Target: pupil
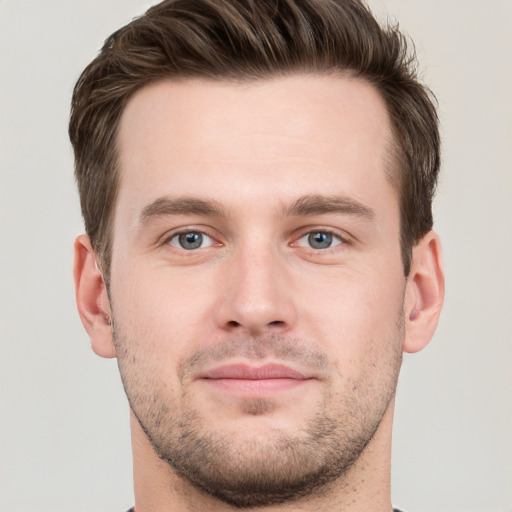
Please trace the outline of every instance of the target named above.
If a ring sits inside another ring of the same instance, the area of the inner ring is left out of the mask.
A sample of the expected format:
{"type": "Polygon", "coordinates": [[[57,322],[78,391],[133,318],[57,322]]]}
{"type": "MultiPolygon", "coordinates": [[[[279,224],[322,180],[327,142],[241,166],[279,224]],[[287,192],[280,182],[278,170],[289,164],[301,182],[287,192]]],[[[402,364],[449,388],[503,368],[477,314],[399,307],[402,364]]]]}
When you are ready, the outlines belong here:
{"type": "Polygon", "coordinates": [[[190,250],[198,248],[202,245],[202,241],[203,237],[202,234],[194,232],[190,232],[179,235],[179,242],[181,246],[185,249],[190,250]]]}
{"type": "Polygon", "coordinates": [[[332,236],[330,233],[322,232],[318,232],[314,233],[311,233],[308,238],[309,243],[312,248],[319,249],[324,249],[330,247],[332,243],[332,236]]]}

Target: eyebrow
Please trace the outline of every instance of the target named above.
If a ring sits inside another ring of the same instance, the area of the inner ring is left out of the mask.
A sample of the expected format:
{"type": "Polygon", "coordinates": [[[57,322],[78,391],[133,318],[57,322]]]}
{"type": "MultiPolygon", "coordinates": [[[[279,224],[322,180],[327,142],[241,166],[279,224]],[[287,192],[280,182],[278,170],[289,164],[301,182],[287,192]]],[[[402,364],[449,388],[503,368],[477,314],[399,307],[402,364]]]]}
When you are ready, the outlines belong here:
{"type": "Polygon", "coordinates": [[[328,214],[341,214],[359,217],[365,220],[372,220],[376,217],[374,210],[354,199],[342,196],[307,195],[300,198],[289,208],[285,210],[285,215],[292,216],[304,216],[328,214]]]}
{"type": "Polygon", "coordinates": [[[145,224],[156,218],[171,215],[202,215],[216,217],[225,217],[225,211],[221,204],[214,200],[205,200],[196,198],[184,197],[173,198],[163,197],[157,199],[145,207],[141,212],[139,219],[140,223],[145,224]]]}
{"type": "MultiPolygon", "coordinates": [[[[366,220],[372,220],[375,216],[375,211],[354,199],[341,196],[307,195],[301,197],[289,207],[284,209],[283,216],[305,216],[329,214],[342,214],[360,217],[366,220]]],[[[220,203],[214,200],[207,200],[190,197],[180,197],[176,198],[160,197],[145,207],[139,217],[140,223],[145,224],[156,218],[172,215],[201,215],[220,218],[226,217],[226,211],[220,203]]]]}

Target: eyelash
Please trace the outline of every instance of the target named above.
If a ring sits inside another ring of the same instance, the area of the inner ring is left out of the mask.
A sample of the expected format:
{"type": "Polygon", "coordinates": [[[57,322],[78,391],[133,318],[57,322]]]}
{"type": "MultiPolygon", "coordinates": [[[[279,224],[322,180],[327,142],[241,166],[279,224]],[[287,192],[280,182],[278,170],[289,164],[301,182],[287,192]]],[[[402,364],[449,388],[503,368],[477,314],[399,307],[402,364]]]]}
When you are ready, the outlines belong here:
{"type": "Polygon", "coordinates": [[[343,236],[337,231],[324,228],[309,228],[305,231],[301,231],[300,236],[299,234],[289,246],[302,248],[311,251],[315,254],[329,254],[338,250],[343,246],[349,245],[350,243],[347,236],[343,236]],[[319,248],[311,247],[311,245],[306,246],[300,245],[300,241],[306,237],[310,237],[316,234],[323,234],[332,237],[333,241],[334,245],[330,245],[324,248],[319,248]],[[334,239],[336,239],[338,243],[334,243],[334,239]]]}
{"type": "MultiPolygon", "coordinates": [[[[343,236],[338,232],[330,229],[320,228],[308,228],[307,230],[303,230],[297,235],[289,245],[295,247],[318,254],[329,254],[338,250],[342,247],[351,244],[347,236],[343,236]],[[319,234],[326,235],[331,238],[332,242],[326,247],[318,248],[312,247],[310,237],[319,234]],[[300,241],[309,236],[308,245],[301,245],[300,241]]],[[[176,232],[165,238],[163,245],[170,246],[177,250],[193,253],[201,249],[206,249],[210,247],[221,247],[223,244],[217,241],[216,238],[210,235],[203,230],[190,227],[176,232]],[[203,237],[202,243],[205,237],[211,241],[206,247],[194,247],[187,249],[181,244],[180,237],[185,236],[191,234],[196,234],[203,237]],[[172,243],[175,239],[176,243],[172,243]]]]}
{"type": "Polygon", "coordinates": [[[187,249],[181,245],[179,240],[181,236],[185,236],[191,234],[196,234],[209,239],[210,243],[207,247],[212,246],[222,246],[221,242],[217,242],[215,238],[207,233],[203,230],[199,229],[187,228],[174,233],[166,238],[163,243],[165,245],[169,245],[174,248],[188,252],[193,252],[198,249],[202,249],[207,248],[203,247],[193,248],[187,249]],[[178,240],[176,245],[172,244],[173,240],[178,240]]]}

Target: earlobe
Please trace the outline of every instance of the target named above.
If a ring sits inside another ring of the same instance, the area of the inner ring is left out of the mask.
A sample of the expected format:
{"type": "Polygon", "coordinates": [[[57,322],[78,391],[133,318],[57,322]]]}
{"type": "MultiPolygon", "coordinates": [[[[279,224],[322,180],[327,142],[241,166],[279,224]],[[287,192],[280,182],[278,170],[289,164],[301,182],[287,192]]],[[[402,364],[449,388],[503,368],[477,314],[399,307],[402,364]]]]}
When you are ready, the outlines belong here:
{"type": "Polygon", "coordinates": [[[427,345],[433,336],[437,326],[444,298],[444,274],[442,264],[441,246],[438,235],[431,230],[418,244],[413,250],[412,266],[407,283],[405,306],[405,332],[404,351],[411,353],[419,351],[427,345]]]}
{"type": "Polygon", "coordinates": [[[103,357],[110,358],[116,356],[112,337],[111,314],[107,291],[104,279],[96,260],[96,254],[87,235],[81,235],[75,240],[74,249],[74,273],[75,291],[78,311],[83,324],[91,340],[91,345],[95,353],[103,357]]]}

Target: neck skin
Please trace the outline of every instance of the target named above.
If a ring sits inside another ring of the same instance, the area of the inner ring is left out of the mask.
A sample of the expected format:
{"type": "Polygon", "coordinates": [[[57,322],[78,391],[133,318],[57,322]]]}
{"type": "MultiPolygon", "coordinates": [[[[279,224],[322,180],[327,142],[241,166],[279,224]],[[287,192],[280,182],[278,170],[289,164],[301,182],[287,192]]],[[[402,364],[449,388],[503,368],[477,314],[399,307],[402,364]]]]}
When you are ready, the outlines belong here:
{"type": "MultiPolygon", "coordinates": [[[[345,476],[334,483],[320,495],[312,496],[305,500],[264,507],[245,509],[260,512],[331,512],[335,510],[346,512],[388,512],[392,510],[391,502],[390,479],[391,435],[394,403],[394,399],[390,404],[376,433],[360,457],[345,476]]],[[[204,493],[175,475],[171,467],[158,457],[141,428],[133,413],[131,413],[131,424],[134,470],[135,512],[189,512],[206,509],[210,512],[234,512],[239,510],[204,493]]]]}

